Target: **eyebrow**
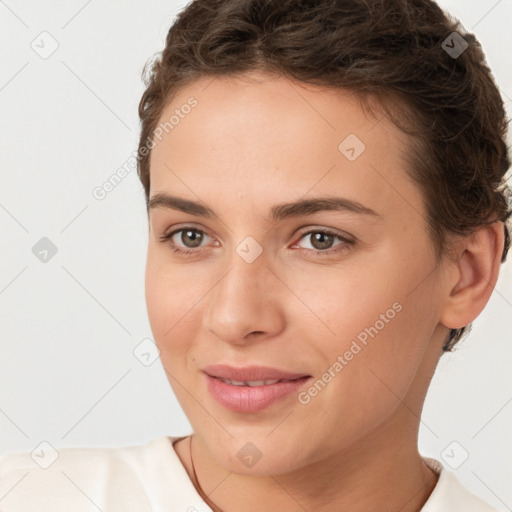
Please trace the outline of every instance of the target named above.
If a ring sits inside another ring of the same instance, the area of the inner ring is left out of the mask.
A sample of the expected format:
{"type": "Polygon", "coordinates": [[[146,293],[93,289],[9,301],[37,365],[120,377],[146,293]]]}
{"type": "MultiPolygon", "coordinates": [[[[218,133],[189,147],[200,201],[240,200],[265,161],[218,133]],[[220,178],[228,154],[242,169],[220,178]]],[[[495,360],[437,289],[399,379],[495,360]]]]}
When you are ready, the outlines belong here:
{"type": "MultiPolygon", "coordinates": [[[[304,199],[294,202],[275,205],[270,211],[269,217],[269,221],[273,222],[287,218],[308,215],[322,211],[341,211],[371,216],[378,218],[382,218],[380,214],[368,207],[356,201],[347,198],[330,196],[308,199],[304,199]]],[[[148,211],[157,208],[173,209],[197,216],[208,218],[219,218],[212,209],[198,202],[192,201],[163,193],[159,193],[150,198],[148,207],[148,211]]]]}

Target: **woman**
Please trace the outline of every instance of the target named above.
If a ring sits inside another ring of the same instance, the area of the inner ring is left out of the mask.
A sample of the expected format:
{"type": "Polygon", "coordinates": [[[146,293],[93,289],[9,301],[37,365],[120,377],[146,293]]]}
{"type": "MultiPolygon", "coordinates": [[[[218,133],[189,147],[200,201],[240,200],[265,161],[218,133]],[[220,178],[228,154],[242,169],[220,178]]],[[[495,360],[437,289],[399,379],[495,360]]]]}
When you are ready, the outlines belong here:
{"type": "Polygon", "coordinates": [[[194,430],[191,436],[157,438],[146,445],[120,448],[64,448],[52,465],[39,471],[29,454],[10,454],[1,459],[1,510],[123,510],[222,511],[301,510],[494,511],[464,488],[439,460],[420,456],[416,441],[425,396],[440,356],[453,348],[487,303],[509,249],[508,208],[504,175],[510,164],[505,142],[506,120],[502,101],[477,42],[428,0],[302,2],[277,0],[195,0],[182,11],[168,33],[165,50],[146,73],[146,89],[140,103],[139,175],[145,191],[149,229],[146,275],[146,298],[151,327],[167,377],[194,430]]]}

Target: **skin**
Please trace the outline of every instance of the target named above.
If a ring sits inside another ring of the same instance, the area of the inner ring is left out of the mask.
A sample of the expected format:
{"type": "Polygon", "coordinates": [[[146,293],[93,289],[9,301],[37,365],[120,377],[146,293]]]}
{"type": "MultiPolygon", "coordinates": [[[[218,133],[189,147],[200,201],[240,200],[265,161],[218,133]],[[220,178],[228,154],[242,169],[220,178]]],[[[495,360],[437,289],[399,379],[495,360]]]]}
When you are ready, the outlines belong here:
{"type": "Polygon", "coordinates": [[[329,90],[254,71],[243,77],[202,78],[181,90],[161,113],[163,122],[192,96],[199,102],[151,151],[150,197],[163,192],[208,205],[219,218],[205,218],[162,207],[151,209],[146,274],[146,299],[151,327],[167,377],[195,433],[173,445],[196,488],[214,510],[251,512],[265,510],[365,511],[376,510],[419,511],[433,490],[438,478],[424,463],[416,448],[423,401],[450,328],[459,328],[473,321],[486,305],[498,276],[503,240],[503,223],[481,228],[469,237],[454,239],[454,253],[437,263],[427,230],[423,195],[406,175],[403,154],[408,138],[387,120],[371,117],[349,91],[329,90]],[[201,369],[210,364],[225,363],[234,366],[267,365],[320,378],[366,327],[372,326],[397,301],[403,308],[307,405],[299,402],[296,394],[257,413],[231,413],[209,395],[201,369]],[[355,200],[376,211],[381,217],[338,211],[323,211],[271,223],[266,216],[275,204],[335,194],[355,200]],[[159,237],[185,225],[206,232],[198,249],[183,230],[171,238],[177,247],[197,251],[190,256],[173,253],[171,240],[160,242],[159,237]],[[342,250],[315,257],[314,250],[322,250],[309,229],[330,229],[356,240],[351,246],[334,237],[325,250],[342,250]],[[351,132],[364,142],[366,150],[352,163],[337,148],[351,132]],[[248,235],[255,239],[264,252],[249,264],[235,250],[248,235]],[[249,469],[236,456],[247,441],[255,444],[262,458],[249,469]],[[190,441],[198,482],[194,477],[189,453],[190,441]]]}

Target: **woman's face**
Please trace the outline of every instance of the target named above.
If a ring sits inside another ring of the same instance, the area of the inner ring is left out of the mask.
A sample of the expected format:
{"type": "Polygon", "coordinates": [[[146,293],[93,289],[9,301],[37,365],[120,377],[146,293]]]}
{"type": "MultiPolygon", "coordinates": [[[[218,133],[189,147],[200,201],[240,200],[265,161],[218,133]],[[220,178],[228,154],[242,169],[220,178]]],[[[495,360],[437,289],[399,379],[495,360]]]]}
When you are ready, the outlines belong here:
{"type": "Polygon", "coordinates": [[[255,474],[284,473],[357,448],[364,457],[364,446],[378,446],[403,432],[402,440],[415,440],[423,399],[448,329],[439,322],[447,287],[427,233],[425,208],[420,190],[407,178],[402,153],[407,137],[386,120],[366,116],[357,100],[346,91],[335,92],[254,73],[258,82],[231,78],[204,78],[181,90],[163,112],[151,155],[150,230],[146,275],[146,295],[150,324],[170,383],[197,436],[215,460],[230,471],[255,474]],[[358,203],[361,209],[343,208],[342,201],[358,203]],[[239,381],[233,384],[221,381],[221,377],[239,381]],[[224,373],[213,365],[227,365],[224,373]]]}

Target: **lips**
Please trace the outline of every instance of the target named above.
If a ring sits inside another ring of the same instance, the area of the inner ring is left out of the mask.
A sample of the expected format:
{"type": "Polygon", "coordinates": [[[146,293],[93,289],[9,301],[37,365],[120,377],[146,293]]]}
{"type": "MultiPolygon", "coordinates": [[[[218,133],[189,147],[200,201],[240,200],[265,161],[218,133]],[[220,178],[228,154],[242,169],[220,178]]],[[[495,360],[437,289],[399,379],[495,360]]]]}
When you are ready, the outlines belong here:
{"type": "Polygon", "coordinates": [[[206,386],[211,396],[228,410],[240,413],[255,413],[261,411],[299,391],[311,377],[310,375],[289,372],[274,368],[253,366],[241,368],[237,368],[224,365],[213,365],[203,369],[206,379],[206,386]]]}

